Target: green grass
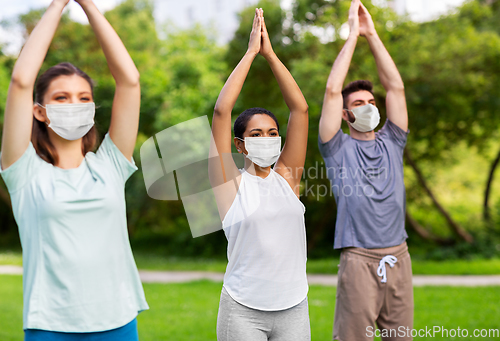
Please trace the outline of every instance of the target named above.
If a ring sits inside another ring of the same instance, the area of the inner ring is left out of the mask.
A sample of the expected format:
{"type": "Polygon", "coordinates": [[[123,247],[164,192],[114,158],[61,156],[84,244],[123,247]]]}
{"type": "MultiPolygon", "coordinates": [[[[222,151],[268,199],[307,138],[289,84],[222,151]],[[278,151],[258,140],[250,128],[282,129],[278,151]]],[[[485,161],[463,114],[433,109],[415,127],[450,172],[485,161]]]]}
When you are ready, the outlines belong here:
{"type": "Polygon", "coordinates": [[[139,269],[152,270],[184,271],[200,271],[223,272],[226,270],[227,261],[223,259],[200,259],[190,258],[168,257],[164,257],[153,254],[149,254],[134,252],[134,258],[139,269]]]}
{"type": "MultiPolygon", "coordinates": [[[[138,321],[141,341],[175,340],[180,341],[186,340],[201,341],[216,340],[216,323],[221,284],[207,281],[198,281],[184,284],[145,284],[144,287],[150,310],[139,314],[138,321]]],[[[419,287],[414,289],[415,305],[415,329],[425,329],[425,327],[441,326],[447,329],[467,328],[471,333],[475,329],[498,329],[500,317],[500,291],[498,287],[469,288],[465,287],[419,287]]],[[[2,327],[0,331],[0,341],[22,341],[22,276],[5,276],[0,276],[0,319],[2,327]]],[[[330,340],[333,321],[335,298],[335,287],[311,286],[309,294],[309,304],[312,336],[312,340],[330,340]]],[[[453,338],[435,337],[440,340],[456,340],[453,338]]],[[[432,340],[429,338],[414,338],[420,340],[432,340]]],[[[480,340],[493,340],[485,337],[480,340]]]]}
{"type": "Polygon", "coordinates": [[[500,258],[495,258],[493,259],[458,260],[436,261],[412,260],[412,268],[414,274],[429,275],[446,275],[450,274],[461,275],[489,275],[500,274],[500,258]]]}
{"type": "MultiPolygon", "coordinates": [[[[437,261],[432,261],[417,259],[412,259],[413,274],[424,275],[489,275],[500,274],[500,258],[492,259],[457,260],[437,261]]],[[[136,252],[134,254],[137,265],[139,269],[152,270],[177,271],[201,271],[224,272],[227,264],[226,260],[220,259],[197,259],[170,257],[167,258],[156,255],[136,252]]],[[[337,274],[339,258],[329,258],[327,259],[309,259],[307,263],[307,269],[308,273],[326,274],[337,274]]],[[[6,252],[0,252],[0,265],[22,265],[22,255],[18,252],[10,251],[6,252]]]]}
{"type": "Polygon", "coordinates": [[[10,251],[1,251],[0,254],[0,265],[13,265],[22,266],[22,256],[20,252],[10,251]]]}
{"type": "MultiPolygon", "coordinates": [[[[413,273],[424,275],[444,275],[448,274],[459,275],[489,275],[500,274],[500,258],[492,259],[458,260],[436,261],[431,261],[416,259],[412,260],[413,273]]],[[[220,259],[197,259],[179,258],[173,257],[167,258],[156,255],[134,252],[137,265],[139,269],[156,270],[187,271],[207,271],[224,272],[227,264],[226,260],[220,259]]],[[[307,264],[307,272],[319,274],[336,274],[338,269],[339,258],[329,258],[327,259],[308,259],[307,264]]]]}

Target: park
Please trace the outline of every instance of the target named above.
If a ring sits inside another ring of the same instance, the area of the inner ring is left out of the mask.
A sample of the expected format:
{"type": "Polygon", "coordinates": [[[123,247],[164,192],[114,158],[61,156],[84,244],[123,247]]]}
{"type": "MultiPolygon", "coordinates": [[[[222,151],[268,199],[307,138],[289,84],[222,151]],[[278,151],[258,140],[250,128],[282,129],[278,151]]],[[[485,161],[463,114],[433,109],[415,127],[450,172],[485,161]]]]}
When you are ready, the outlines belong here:
{"type": "MultiPolygon", "coordinates": [[[[500,284],[468,284],[459,278],[477,276],[496,279],[500,274],[500,181],[497,169],[500,162],[500,15],[500,2],[496,0],[469,0],[454,10],[431,21],[415,22],[387,7],[379,7],[366,1],[379,35],[393,58],[404,82],[410,130],[404,156],[404,172],[406,192],[406,229],[414,276],[443,276],[454,282],[414,285],[414,331],[405,331],[417,340],[500,339],[500,284]]],[[[155,200],[148,196],[141,167],[140,148],[151,137],[169,127],[205,115],[212,121],[215,102],[226,80],[246,50],[255,6],[243,9],[239,16],[239,27],[228,44],[219,44],[210,28],[198,25],[185,30],[155,23],[153,2],[146,0],[125,0],[104,14],[124,43],[140,73],[141,97],[139,132],[133,157],[138,169],[127,182],[125,188],[128,233],[136,264],[140,271],[224,273],[227,263],[227,243],[223,230],[193,238],[182,202],[178,200],[155,200]]],[[[336,215],[336,204],[318,146],[318,128],[326,82],[333,63],[346,41],[343,33],[351,1],[296,0],[291,9],[282,9],[277,1],[261,0],[257,6],[264,8],[268,32],[276,53],[292,74],[303,93],[309,107],[309,131],[306,160],[301,182],[301,201],[306,207],[305,217],[307,238],[307,274],[311,275],[337,275],[340,252],[333,249],[336,215]],[[326,40],[324,32],[334,32],[326,40]]],[[[215,340],[218,307],[223,279],[217,278],[174,282],[144,281],[144,290],[150,310],[138,314],[140,340],[215,340]]],[[[98,42],[89,26],[72,20],[64,14],[41,70],[69,60],[89,74],[95,81],[96,127],[102,141],[110,124],[114,82],[98,42]]],[[[268,108],[284,126],[289,115],[279,88],[265,59],[257,55],[234,109],[233,115],[255,106],[268,108]]],[[[22,341],[22,275],[0,270],[0,341],[22,341]]],[[[335,285],[310,284],[308,296],[312,340],[331,340],[336,294],[335,285]]],[[[0,180],[0,267],[22,268],[22,250],[8,190],[0,180]]],[[[366,41],[359,40],[346,81],[373,78],[375,98],[381,114],[381,122],[385,121],[385,92],[377,77],[377,67],[366,41]]],[[[5,105],[11,76],[17,57],[3,52],[0,44],[0,128],[3,127],[5,105]]],[[[26,12],[16,19],[28,36],[39,21],[46,8],[26,12]]],[[[352,195],[370,193],[370,188],[350,188],[352,195]]],[[[285,128],[279,134],[287,137],[285,128]]]]}

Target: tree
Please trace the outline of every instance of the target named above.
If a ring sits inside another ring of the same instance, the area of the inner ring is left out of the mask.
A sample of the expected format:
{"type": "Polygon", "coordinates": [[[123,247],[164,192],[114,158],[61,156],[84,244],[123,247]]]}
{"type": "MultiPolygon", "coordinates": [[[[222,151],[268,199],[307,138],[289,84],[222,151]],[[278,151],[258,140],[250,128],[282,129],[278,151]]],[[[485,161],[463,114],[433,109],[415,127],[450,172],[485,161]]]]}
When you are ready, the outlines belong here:
{"type": "MultiPolygon", "coordinates": [[[[479,1],[467,2],[456,14],[446,15],[434,21],[418,24],[398,16],[388,8],[379,8],[365,2],[375,22],[378,32],[395,61],[404,80],[410,117],[410,133],[407,148],[407,162],[417,174],[420,170],[421,181],[410,185],[407,189],[409,202],[416,198],[411,194],[428,195],[433,199],[434,207],[443,214],[450,228],[451,235],[431,238],[432,234],[420,233],[422,237],[444,243],[462,239],[472,243],[472,236],[454,220],[452,216],[441,204],[425,178],[433,175],[422,173],[417,164],[424,160],[439,163],[453,146],[464,140],[471,146],[484,148],[500,124],[499,103],[496,92],[500,84],[500,38],[498,32],[499,25],[493,12],[499,8],[497,0],[491,6],[479,1]]],[[[279,8],[270,1],[261,1],[257,6],[263,8],[276,51],[291,71],[304,93],[310,108],[310,135],[306,168],[316,170],[323,167],[317,146],[317,126],[327,79],[332,64],[343,45],[342,32],[345,28],[350,1],[296,0],[290,13],[281,12],[281,17],[278,21],[279,8]]],[[[308,209],[306,213],[310,247],[315,247],[315,240],[324,240],[326,226],[333,226],[336,217],[332,210],[334,199],[324,191],[330,186],[324,179],[305,178],[303,201],[308,209]]],[[[237,105],[238,110],[250,106],[257,100],[276,114],[281,122],[286,121],[287,113],[283,111],[283,104],[276,86],[271,80],[272,75],[268,69],[256,64],[250,73],[237,105]]],[[[385,94],[378,81],[376,66],[366,41],[360,37],[346,82],[358,79],[371,79],[375,85],[375,95],[383,117],[385,110],[385,94]]],[[[240,27],[229,47],[227,60],[230,66],[235,66],[237,56],[241,56],[246,48],[247,37],[251,23],[251,10],[242,11],[240,27]]],[[[413,222],[410,215],[409,225],[422,233],[413,222]]],[[[327,237],[332,238],[329,231],[327,237]]]]}

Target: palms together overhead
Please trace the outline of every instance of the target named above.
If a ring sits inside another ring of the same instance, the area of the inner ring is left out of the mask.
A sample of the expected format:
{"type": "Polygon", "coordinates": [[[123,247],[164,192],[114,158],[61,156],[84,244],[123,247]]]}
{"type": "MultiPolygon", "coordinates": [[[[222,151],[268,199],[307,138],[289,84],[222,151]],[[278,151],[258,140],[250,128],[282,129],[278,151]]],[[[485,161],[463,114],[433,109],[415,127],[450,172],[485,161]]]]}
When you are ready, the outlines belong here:
{"type": "Polygon", "coordinates": [[[263,15],[263,11],[264,10],[260,9],[260,15],[262,23],[261,28],[262,26],[261,43],[260,54],[265,57],[270,55],[274,52],[273,51],[270,39],[265,22],[263,15]]]}
{"type": "Polygon", "coordinates": [[[268,32],[266,27],[265,22],[263,15],[263,10],[260,8],[256,8],[255,13],[252,29],[249,42],[248,51],[255,54],[260,54],[265,57],[272,55],[273,51],[268,32]]]}
{"type": "Polygon", "coordinates": [[[259,9],[256,8],[253,23],[252,29],[249,42],[248,51],[257,54],[260,52],[261,46],[261,38],[262,22],[262,18],[259,14],[259,9]]]}
{"type": "Polygon", "coordinates": [[[362,36],[366,36],[375,33],[375,29],[373,21],[371,16],[366,7],[359,1],[359,5],[358,15],[359,19],[359,34],[362,36]]]}
{"type": "Polygon", "coordinates": [[[349,12],[349,25],[351,34],[358,36],[366,36],[375,33],[375,29],[373,21],[366,7],[362,4],[360,0],[352,0],[351,5],[349,12]]]}
{"type": "Polygon", "coordinates": [[[93,1],[91,0],[73,0],[82,6],[83,5],[87,3],[91,3],[93,1]]]}

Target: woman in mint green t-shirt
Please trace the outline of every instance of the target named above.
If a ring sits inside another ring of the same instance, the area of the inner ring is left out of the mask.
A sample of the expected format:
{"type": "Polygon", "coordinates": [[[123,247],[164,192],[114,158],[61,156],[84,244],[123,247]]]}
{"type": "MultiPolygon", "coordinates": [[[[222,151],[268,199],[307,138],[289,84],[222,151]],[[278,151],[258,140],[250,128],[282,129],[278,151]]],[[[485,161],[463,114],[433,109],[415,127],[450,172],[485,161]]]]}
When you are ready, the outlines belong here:
{"type": "Polygon", "coordinates": [[[23,251],[24,279],[24,308],[23,319],[26,341],[49,340],[138,340],[136,318],[138,312],[148,308],[131,250],[127,232],[124,191],[125,182],[136,169],[132,157],[138,129],[140,98],[139,73],[119,37],[91,0],[75,0],[84,10],[101,46],[116,84],[110,128],[96,153],[92,152],[97,140],[94,119],[93,84],[89,76],[68,62],[50,68],[35,81],[57,27],[62,11],[70,0],[54,0],[31,34],[14,67],[5,110],[1,160],[1,174],[10,192],[15,219],[18,224],[23,251]],[[35,102],[31,96],[35,89],[35,102]]]}

